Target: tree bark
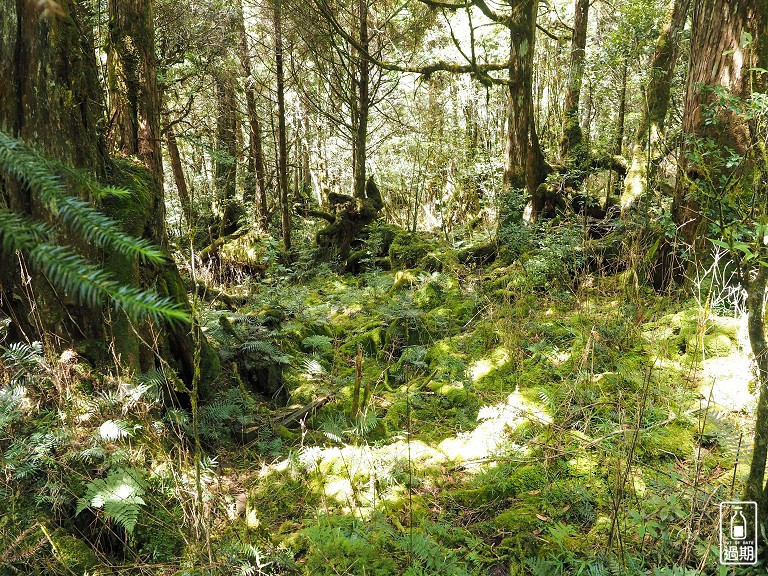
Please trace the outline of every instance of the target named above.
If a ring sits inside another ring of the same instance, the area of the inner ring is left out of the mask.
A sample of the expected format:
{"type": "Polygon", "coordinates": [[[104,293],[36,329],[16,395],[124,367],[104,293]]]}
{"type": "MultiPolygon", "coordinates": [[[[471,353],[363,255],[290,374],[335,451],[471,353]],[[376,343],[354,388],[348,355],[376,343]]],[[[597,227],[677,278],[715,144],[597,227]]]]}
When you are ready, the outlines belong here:
{"type": "MultiPolygon", "coordinates": [[[[144,189],[140,202],[117,201],[105,207],[112,215],[123,222],[128,232],[146,238],[167,249],[168,244],[165,218],[160,127],[160,97],[158,91],[153,18],[151,0],[109,0],[109,37],[107,46],[108,84],[111,122],[108,139],[121,155],[138,157],[146,171],[144,189]]],[[[128,366],[145,371],[156,367],[157,362],[166,363],[176,369],[185,383],[192,383],[195,373],[203,373],[206,384],[218,373],[219,360],[197,327],[190,331],[188,327],[179,325],[153,326],[149,321],[136,328],[123,314],[112,323],[114,346],[128,366]],[[195,360],[197,346],[200,352],[200,364],[195,360]],[[146,344],[156,342],[157,352],[146,344]]],[[[124,280],[144,287],[153,286],[161,295],[171,297],[190,306],[177,266],[170,260],[162,266],[139,266],[116,254],[111,256],[111,268],[124,280]]]]}
{"type": "MultiPolygon", "coordinates": [[[[524,2],[515,5],[505,23],[510,32],[510,59],[508,93],[506,158],[503,184],[507,195],[514,190],[526,190],[532,197],[534,219],[544,207],[544,199],[539,192],[540,186],[550,169],[543,156],[536,131],[533,106],[533,60],[538,2],[524,2]]],[[[519,220],[520,214],[500,214],[500,225],[510,218],[519,220]]]]}
{"type": "Polygon", "coordinates": [[[217,112],[216,133],[215,185],[220,211],[220,217],[218,233],[219,237],[229,235],[238,228],[238,217],[243,212],[237,201],[236,194],[237,162],[237,120],[236,115],[237,107],[233,80],[227,70],[221,70],[216,76],[215,80],[216,88],[216,108],[217,112]]]}
{"type": "Polygon", "coordinates": [[[768,347],[766,340],[763,305],[768,277],[768,268],[761,265],[755,278],[747,284],[748,333],[755,362],[757,366],[759,394],[755,423],[755,428],[752,459],[745,490],[745,499],[757,502],[761,513],[765,512],[768,505],[766,495],[768,488],[763,486],[768,449],[768,347]]]}
{"type": "Polygon", "coordinates": [[[588,20],[589,0],[575,0],[574,26],[571,46],[569,76],[565,98],[563,122],[563,132],[560,149],[561,157],[564,161],[575,152],[582,143],[583,138],[580,124],[579,105],[584,66],[588,20]]]}
{"type": "Polygon", "coordinates": [[[188,227],[193,225],[193,212],[191,200],[189,193],[176,137],[172,126],[169,126],[166,131],[166,140],[169,158],[171,163],[172,171],[183,214],[188,227]]]}
{"type": "Polygon", "coordinates": [[[277,83],[278,120],[278,174],[282,237],[285,250],[291,250],[291,230],[290,209],[288,197],[287,150],[285,107],[282,29],[280,0],[275,2],[274,13],[275,52],[277,83]]]}
{"type": "MultiPolygon", "coordinates": [[[[732,112],[722,112],[716,124],[705,122],[704,110],[714,102],[713,94],[701,88],[722,85],[738,98],[749,94],[747,82],[749,78],[746,52],[741,46],[741,36],[744,31],[754,31],[757,25],[756,14],[764,10],[764,4],[758,0],[700,0],[694,4],[690,51],[696,56],[690,59],[689,74],[682,125],[683,134],[696,138],[711,138],[724,153],[727,146],[739,153],[743,153],[747,142],[746,125],[732,112]]],[[[712,173],[711,167],[701,166],[683,154],[681,165],[682,177],[678,178],[673,201],[672,216],[684,241],[692,246],[700,235],[704,215],[709,207],[695,191],[696,181],[705,179],[714,183],[721,175],[712,173]]]]}
{"type": "Polygon", "coordinates": [[[363,53],[368,53],[369,44],[368,23],[368,0],[358,0],[359,32],[359,42],[364,52],[358,54],[358,72],[356,81],[357,87],[356,94],[357,98],[355,131],[354,138],[354,197],[365,199],[367,138],[369,110],[369,85],[370,77],[368,60],[364,57],[363,53]]]}
{"type": "Polygon", "coordinates": [[[268,214],[265,170],[264,165],[262,141],[262,131],[257,109],[248,38],[245,23],[242,0],[238,1],[239,17],[240,48],[239,55],[244,78],[244,89],[249,127],[248,172],[244,181],[244,199],[256,203],[258,214],[257,220],[259,228],[265,232],[268,228],[268,214]]]}
{"type": "Polygon", "coordinates": [[[621,202],[622,208],[627,208],[646,191],[647,185],[659,144],[665,133],[665,121],[670,101],[670,94],[672,79],[680,48],[680,37],[683,32],[691,0],[671,0],[664,25],[657,41],[651,67],[639,124],[635,133],[631,154],[631,166],[627,175],[621,202]]]}
{"type": "MultiPolygon", "coordinates": [[[[93,39],[74,0],[60,1],[63,16],[44,16],[34,3],[23,0],[5,1],[0,16],[0,130],[26,142],[44,154],[104,179],[109,161],[101,122],[103,118],[93,39]]],[[[11,339],[28,341],[52,338],[56,344],[101,337],[101,316],[92,310],[79,306],[70,298],[53,290],[42,273],[31,269],[13,255],[0,253],[0,309],[12,320],[11,339]]],[[[47,213],[26,187],[0,172],[0,206],[37,218],[48,218],[47,213]]]]}

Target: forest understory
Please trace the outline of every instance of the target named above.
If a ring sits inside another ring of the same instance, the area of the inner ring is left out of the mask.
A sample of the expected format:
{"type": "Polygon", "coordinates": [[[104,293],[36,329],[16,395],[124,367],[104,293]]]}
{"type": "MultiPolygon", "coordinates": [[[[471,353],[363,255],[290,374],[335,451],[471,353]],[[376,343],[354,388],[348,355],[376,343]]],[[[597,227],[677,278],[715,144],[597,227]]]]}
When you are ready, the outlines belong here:
{"type": "Polygon", "coordinates": [[[768,344],[765,308],[768,280],[768,0],[299,0],[14,0],[0,7],[0,576],[262,576],[687,576],[768,574],[768,344]]]}
{"type": "MultiPolygon", "coordinates": [[[[162,372],[100,371],[69,349],[57,357],[46,356],[40,343],[4,346],[2,360],[6,381],[0,401],[0,442],[5,470],[0,521],[0,556],[4,574],[666,574],[718,573],[718,503],[742,492],[756,400],[744,385],[751,372],[741,291],[728,282],[718,262],[690,277],[683,297],[664,296],[638,283],[639,266],[616,273],[616,263],[601,269],[605,247],[623,236],[623,258],[637,250],[642,235],[617,232],[612,242],[586,240],[581,221],[567,218],[531,226],[520,258],[462,264],[473,251],[377,222],[365,229],[358,274],[338,274],[331,264],[284,263],[278,251],[257,251],[239,238],[226,245],[219,266],[231,280],[194,302],[204,330],[223,360],[225,378],[191,411],[166,407],[174,385],[162,372]],[[263,265],[260,280],[242,272],[245,257],[263,265]]],[[[198,280],[216,285],[210,269],[200,269],[198,280]]]]}

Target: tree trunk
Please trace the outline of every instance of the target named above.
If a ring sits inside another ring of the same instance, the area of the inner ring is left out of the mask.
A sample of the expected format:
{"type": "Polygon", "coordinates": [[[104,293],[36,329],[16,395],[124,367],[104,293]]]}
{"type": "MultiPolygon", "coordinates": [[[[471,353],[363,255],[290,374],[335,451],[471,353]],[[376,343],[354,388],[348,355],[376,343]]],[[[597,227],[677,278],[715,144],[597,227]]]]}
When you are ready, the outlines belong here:
{"type": "MultiPolygon", "coordinates": [[[[527,190],[533,199],[533,209],[534,219],[540,212],[544,205],[544,199],[538,192],[540,186],[550,169],[540,148],[535,126],[532,85],[535,32],[538,2],[524,2],[515,5],[507,23],[510,33],[510,60],[512,64],[509,71],[507,123],[506,162],[504,174],[504,190],[508,194],[515,190],[527,190]]],[[[500,216],[500,224],[521,218],[521,214],[502,214],[500,216]]]]}
{"type": "Polygon", "coordinates": [[[169,158],[171,162],[172,171],[183,214],[188,227],[193,226],[193,211],[190,197],[184,172],[178,145],[173,127],[169,126],[166,131],[166,140],[169,158]]]}
{"type": "MultiPolygon", "coordinates": [[[[128,232],[151,240],[164,248],[168,246],[165,218],[160,130],[160,101],[157,83],[153,18],[151,0],[109,0],[108,7],[110,20],[107,50],[109,99],[111,120],[109,140],[122,155],[137,156],[146,170],[146,182],[139,200],[113,202],[106,207],[114,217],[123,222],[128,232]]],[[[157,367],[155,362],[167,363],[177,369],[185,383],[190,384],[196,372],[204,374],[206,384],[219,369],[218,358],[198,328],[193,331],[182,325],[152,326],[148,321],[137,327],[132,326],[127,317],[120,315],[112,324],[114,344],[126,364],[137,369],[148,370],[157,367]],[[196,346],[200,346],[201,358],[199,368],[195,359],[196,346]],[[146,344],[156,342],[160,356],[146,344]],[[137,330],[141,335],[141,343],[135,335],[137,330]]],[[[116,254],[111,256],[111,269],[126,281],[144,287],[153,286],[161,294],[188,304],[188,298],[178,270],[172,260],[161,266],[139,266],[116,254]]]]}
{"type": "MultiPolygon", "coordinates": [[[[368,61],[361,53],[358,57],[358,63],[356,121],[354,139],[354,197],[359,198],[365,198],[367,137],[369,109],[369,82],[370,78],[368,61]]],[[[368,0],[358,0],[358,6],[360,45],[367,53],[369,44],[368,25],[368,0]]]]}
{"type": "Polygon", "coordinates": [[[218,237],[226,236],[234,232],[238,227],[238,219],[243,210],[236,198],[237,156],[237,120],[236,116],[237,108],[233,79],[226,70],[221,70],[215,79],[217,115],[216,134],[215,185],[220,212],[218,237]]]}
{"type": "MultiPolygon", "coordinates": [[[[127,231],[166,246],[163,212],[156,85],[154,77],[154,53],[141,47],[153,47],[150,6],[140,1],[127,6],[111,6],[113,18],[110,30],[110,87],[124,86],[120,94],[112,92],[112,141],[122,153],[138,155],[147,169],[140,181],[126,178],[126,170],[108,160],[106,140],[100,129],[103,109],[92,35],[75,0],[59,0],[63,16],[43,17],[34,3],[20,0],[6,4],[0,15],[0,115],[0,128],[75,168],[82,169],[103,180],[109,175],[120,183],[130,181],[134,186],[134,197],[112,207],[114,216],[122,220],[127,231]],[[118,48],[130,56],[128,65],[119,57],[118,48]],[[142,41],[128,41],[129,33],[142,41]]],[[[34,339],[57,337],[56,343],[82,345],[83,352],[95,362],[109,361],[111,344],[118,353],[125,352],[121,362],[136,369],[150,368],[143,362],[155,358],[140,341],[137,331],[152,330],[148,323],[135,329],[121,312],[111,315],[105,310],[76,306],[69,295],[56,293],[42,274],[32,271],[32,285],[22,283],[17,259],[1,257],[0,282],[3,309],[13,320],[17,335],[34,339]]],[[[129,284],[155,287],[158,293],[186,302],[178,272],[173,264],[151,267],[134,263],[114,253],[104,253],[105,267],[129,284]]],[[[158,327],[154,332],[162,357],[179,369],[185,379],[192,377],[194,344],[187,327],[179,325],[158,327]]],[[[45,214],[27,189],[8,178],[0,179],[0,189],[7,208],[39,218],[45,214]]],[[[204,345],[202,370],[212,376],[218,359],[204,345]]],[[[95,249],[80,246],[90,256],[95,249]]]]}
{"type": "Polygon", "coordinates": [[[631,155],[631,166],[627,175],[621,202],[622,208],[627,208],[646,191],[647,184],[656,154],[656,150],[665,132],[665,121],[670,101],[671,85],[680,45],[680,36],[683,32],[691,0],[671,0],[665,23],[657,41],[653,58],[647,87],[645,93],[645,102],[642,107],[640,120],[634,138],[631,155]]]}
{"type": "MultiPolygon", "coordinates": [[[[621,83],[619,91],[619,101],[618,105],[616,126],[613,143],[613,150],[612,152],[615,157],[621,157],[623,146],[625,126],[628,62],[624,57],[622,65],[622,74],[621,83]]],[[[615,185],[609,179],[609,185],[606,191],[605,209],[611,205],[611,197],[613,193],[619,194],[621,190],[621,186],[622,182],[620,174],[616,174],[615,185]]],[[[610,178],[613,179],[613,171],[610,178]]]]}
{"type": "Polygon", "coordinates": [[[628,64],[625,58],[622,65],[622,74],[621,83],[619,91],[619,100],[617,114],[616,128],[613,145],[613,154],[619,156],[622,154],[624,136],[624,132],[626,109],[626,98],[627,80],[628,64]]]}
{"type": "Polygon", "coordinates": [[[259,228],[265,232],[268,228],[268,213],[266,187],[266,178],[264,164],[262,142],[262,130],[258,115],[248,40],[243,11],[242,0],[237,3],[239,11],[240,59],[244,77],[244,89],[249,127],[248,172],[244,181],[244,200],[254,202],[257,207],[259,228]]]}
{"type": "Polygon", "coordinates": [[[563,133],[561,141],[561,158],[565,161],[571,156],[582,143],[583,138],[579,119],[579,104],[584,67],[586,40],[588,21],[589,0],[575,0],[574,26],[571,46],[569,76],[565,99],[563,121],[563,133]]]}
{"type": "MultiPolygon", "coordinates": [[[[93,39],[74,0],[64,0],[59,3],[65,16],[43,17],[33,3],[19,0],[4,2],[0,16],[0,130],[26,142],[41,152],[104,179],[108,162],[105,142],[101,127],[103,112],[99,105],[102,100],[98,81],[93,39]]],[[[12,320],[11,337],[15,340],[42,340],[52,336],[56,344],[101,337],[101,318],[98,312],[79,306],[70,298],[53,290],[42,273],[29,269],[12,254],[0,253],[0,309],[12,320]]],[[[26,187],[0,173],[0,206],[40,219],[47,214],[26,187]]]]}
{"type": "Polygon", "coordinates": [[[761,513],[768,511],[768,500],[766,496],[768,488],[763,486],[768,448],[768,347],[766,340],[763,305],[768,277],[768,268],[761,265],[755,278],[747,284],[748,333],[755,362],[757,366],[759,394],[755,423],[755,428],[752,459],[745,491],[745,499],[758,502],[758,507],[761,513]]]}
{"type": "MultiPolygon", "coordinates": [[[[739,98],[749,93],[747,84],[749,76],[745,62],[746,50],[741,47],[741,32],[753,30],[758,26],[752,19],[756,12],[764,10],[764,6],[758,7],[758,0],[700,0],[694,4],[690,51],[695,56],[690,59],[689,74],[682,125],[683,132],[690,137],[712,138],[724,153],[726,146],[743,154],[747,140],[745,123],[738,119],[733,112],[723,112],[717,123],[705,122],[704,111],[714,101],[712,93],[702,90],[702,86],[723,86],[739,98]]],[[[672,215],[684,241],[692,245],[700,235],[704,215],[708,208],[696,191],[696,180],[716,182],[720,175],[711,172],[712,168],[700,166],[683,154],[681,165],[683,176],[678,179],[674,195],[672,215]]]]}
{"type": "Polygon", "coordinates": [[[282,31],[280,0],[275,3],[274,14],[275,54],[277,81],[278,120],[278,173],[282,236],[285,250],[290,250],[291,244],[291,231],[290,210],[288,196],[287,149],[285,106],[283,61],[282,31]]]}

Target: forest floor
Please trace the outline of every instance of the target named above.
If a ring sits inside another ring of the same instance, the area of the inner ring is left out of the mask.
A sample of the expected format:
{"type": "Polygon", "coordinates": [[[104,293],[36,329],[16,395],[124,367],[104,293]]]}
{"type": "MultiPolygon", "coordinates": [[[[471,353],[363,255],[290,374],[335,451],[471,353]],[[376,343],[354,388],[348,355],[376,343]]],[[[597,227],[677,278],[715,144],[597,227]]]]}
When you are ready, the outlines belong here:
{"type": "Polygon", "coordinates": [[[23,566],[37,526],[42,526],[55,552],[47,562],[49,573],[111,573],[109,565],[148,574],[310,574],[314,575],[467,574],[697,574],[717,572],[719,502],[739,495],[748,460],[754,384],[737,293],[703,273],[690,283],[692,298],[669,299],[639,285],[631,270],[610,275],[566,268],[567,253],[542,245],[509,264],[461,265],[452,251],[436,243],[408,269],[380,270],[373,255],[359,274],[335,274],[329,266],[271,268],[265,278],[229,290],[246,296],[239,310],[200,303],[206,333],[220,351],[229,380],[214,397],[202,402],[192,416],[180,409],[161,410],[158,400],[159,375],[102,377],[72,358],[55,358],[56,377],[31,360],[41,351],[18,349],[16,361],[25,392],[4,392],[0,422],[7,478],[3,491],[17,506],[0,520],[0,556],[10,566],[23,566]],[[42,376],[47,372],[50,385],[66,390],[66,402],[44,406],[42,376]],[[34,497],[18,491],[29,478],[37,484],[34,497]],[[51,506],[52,515],[23,508],[51,506]],[[36,415],[32,424],[12,415],[36,415]],[[200,450],[186,438],[200,437],[200,450]]]}

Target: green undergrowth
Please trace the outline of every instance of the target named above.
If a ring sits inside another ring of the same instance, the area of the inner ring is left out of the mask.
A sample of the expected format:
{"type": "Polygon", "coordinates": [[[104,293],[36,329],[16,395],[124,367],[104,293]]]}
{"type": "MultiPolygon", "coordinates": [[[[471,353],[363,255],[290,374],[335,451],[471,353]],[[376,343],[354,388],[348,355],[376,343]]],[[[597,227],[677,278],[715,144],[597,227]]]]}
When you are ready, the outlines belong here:
{"type": "Polygon", "coordinates": [[[456,253],[431,240],[412,246],[397,236],[390,247],[391,271],[371,267],[357,275],[338,275],[322,265],[311,274],[274,265],[237,311],[207,304],[201,322],[231,379],[193,418],[183,407],[164,411],[162,399],[173,385],[161,373],[103,375],[71,353],[50,358],[38,344],[3,348],[4,379],[0,388],[0,447],[5,474],[0,495],[8,505],[0,515],[0,563],[16,574],[111,574],[128,565],[136,574],[683,574],[699,565],[715,566],[717,508],[712,503],[738,494],[745,469],[742,409],[719,403],[707,372],[744,359],[740,324],[732,318],[717,316],[694,301],[671,301],[632,286],[627,277],[585,273],[583,254],[528,236],[520,258],[477,267],[461,264],[456,253]]]}

